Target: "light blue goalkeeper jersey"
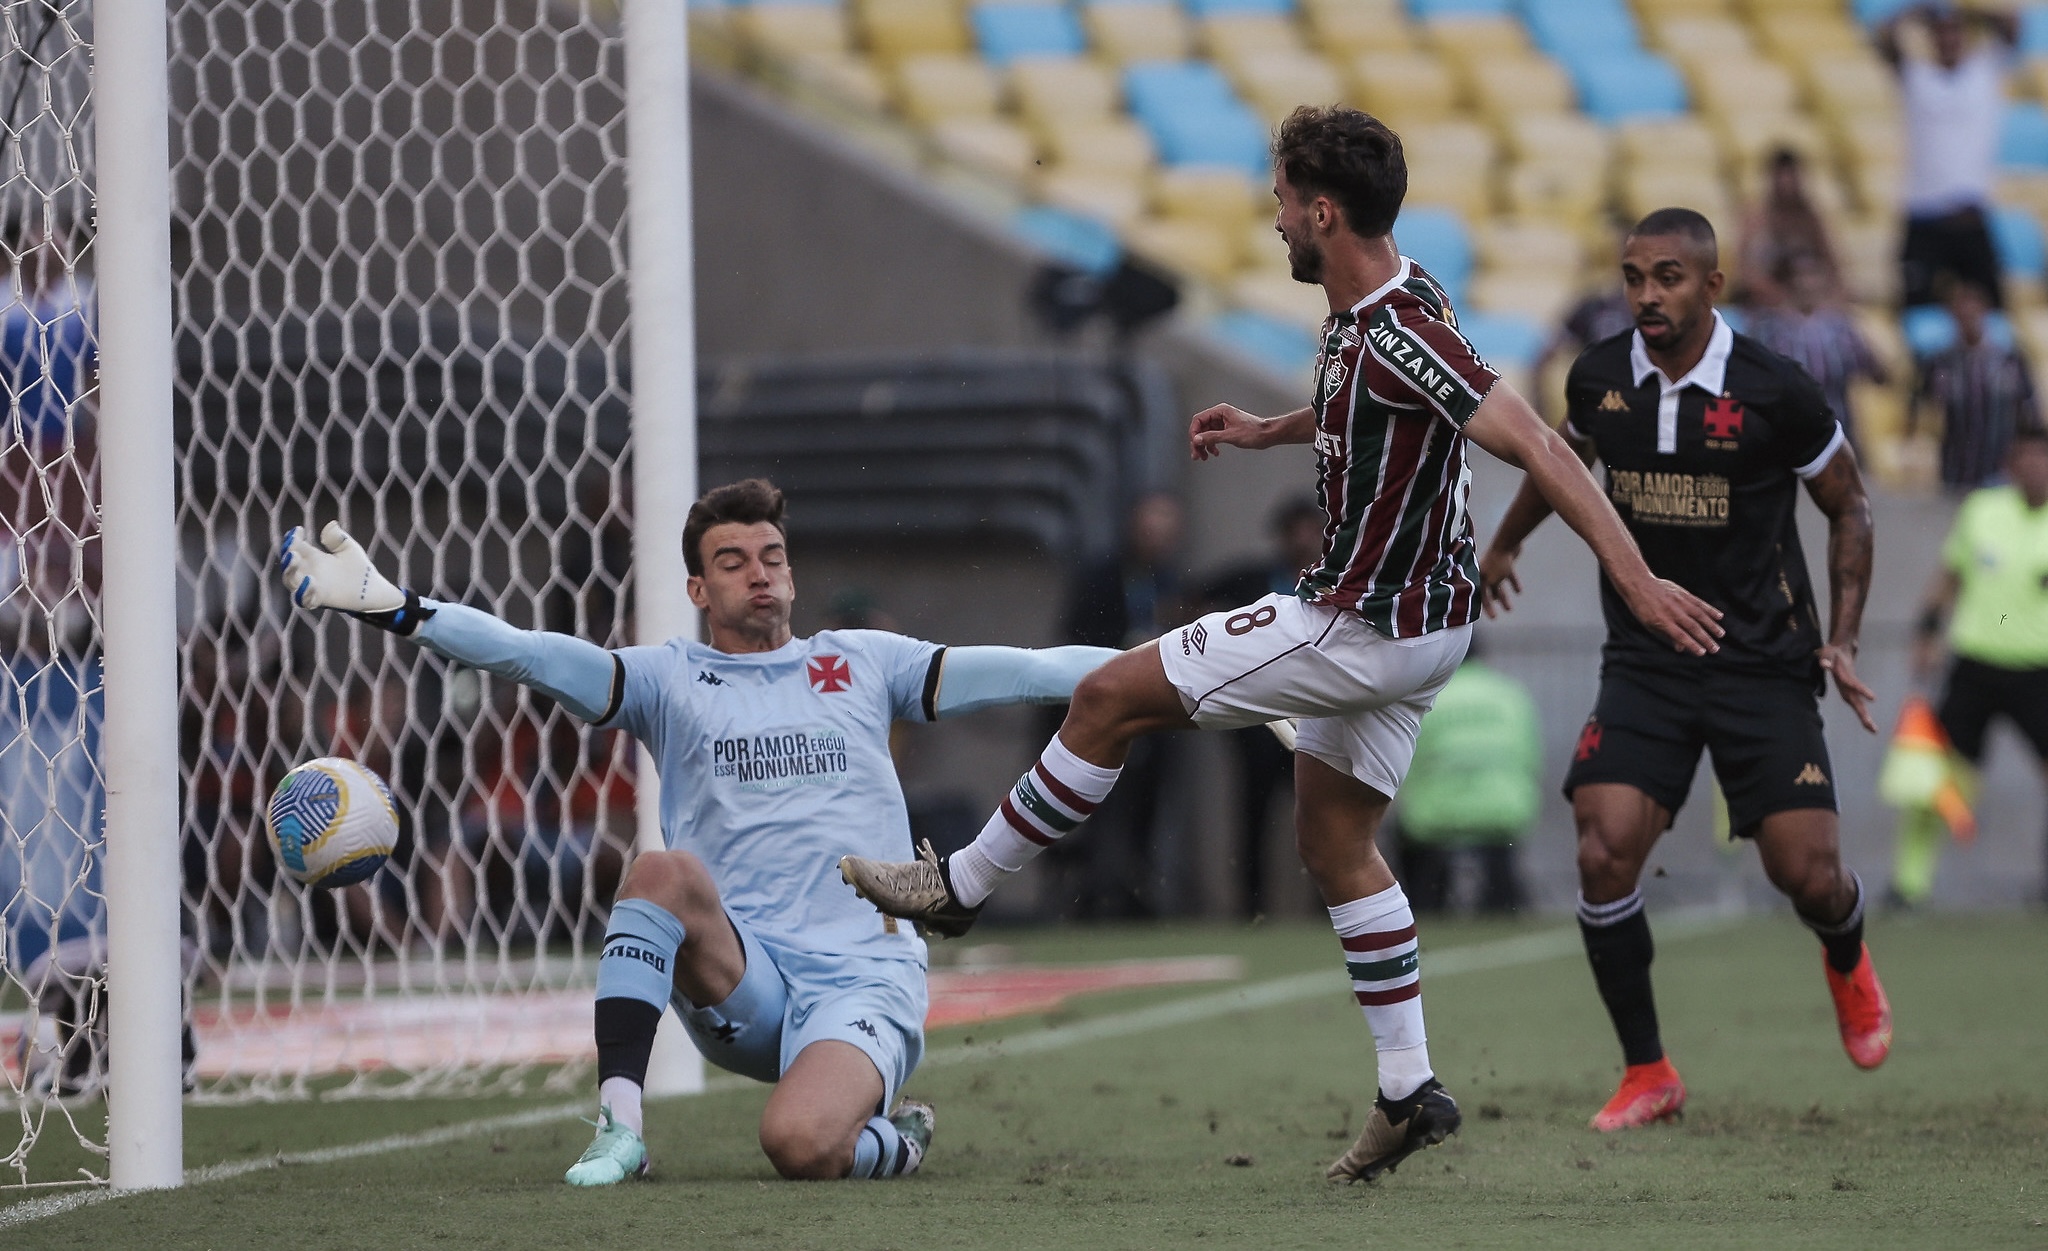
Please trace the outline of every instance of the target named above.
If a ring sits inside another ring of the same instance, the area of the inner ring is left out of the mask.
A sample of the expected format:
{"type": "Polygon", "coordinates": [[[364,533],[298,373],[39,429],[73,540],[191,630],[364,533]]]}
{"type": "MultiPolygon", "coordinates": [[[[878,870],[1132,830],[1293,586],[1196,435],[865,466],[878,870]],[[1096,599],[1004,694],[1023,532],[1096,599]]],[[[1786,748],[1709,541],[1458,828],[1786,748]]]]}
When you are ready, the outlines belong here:
{"type": "Polygon", "coordinates": [[[624,669],[619,708],[599,726],[627,730],[649,748],[661,777],[661,826],[667,847],[692,852],[708,865],[728,912],[772,948],[818,957],[857,956],[925,963],[925,945],[908,926],[886,920],[838,877],[837,862],[846,853],[892,862],[913,858],[906,806],[888,748],[892,721],[932,719],[939,646],[880,630],[843,630],[794,639],[772,653],[730,654],[687,640],[615,651],[624,669]]]}

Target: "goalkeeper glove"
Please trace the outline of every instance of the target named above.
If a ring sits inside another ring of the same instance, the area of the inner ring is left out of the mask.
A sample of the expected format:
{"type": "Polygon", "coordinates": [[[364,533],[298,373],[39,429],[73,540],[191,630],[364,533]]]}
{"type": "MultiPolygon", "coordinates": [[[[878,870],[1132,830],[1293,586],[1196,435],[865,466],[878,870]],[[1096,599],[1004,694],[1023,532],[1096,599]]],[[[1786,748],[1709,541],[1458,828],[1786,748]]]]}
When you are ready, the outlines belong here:
{"type": "Polygon", "coordinates": [[[410,590],[397,587],[373,567],[364,548],[335,522],[329,522],[322,530],[319,544],[313,542],[302,527],[294,527],[283,536],[279,557],[280,576],[295,605],[307,609],[338,609],[371,625],[401,635],[411,635],[419,624],[435,614],[410,590]]]}

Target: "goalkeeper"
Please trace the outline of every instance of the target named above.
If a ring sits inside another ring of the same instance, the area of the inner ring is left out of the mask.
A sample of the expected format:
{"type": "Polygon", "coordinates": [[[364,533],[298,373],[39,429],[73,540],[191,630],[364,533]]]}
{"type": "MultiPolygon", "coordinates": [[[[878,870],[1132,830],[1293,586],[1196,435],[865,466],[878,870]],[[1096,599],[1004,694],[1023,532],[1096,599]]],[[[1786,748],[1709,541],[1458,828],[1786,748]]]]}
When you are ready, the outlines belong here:
{"type": "Polygon", "coordinates": [[[776,1085],[763,1113],[759,1140],[778,1173],[789,1179],[890,1178],[917,1170],[932,1137],[932,1109],[907,1100],[888,1111],[922,1056],[927,1000],[925,943],[907,926],[880,915],[841,883],[834,867],[843,854],[902,861],[911,849],[907,812],[887,744],[893,720],[932,720],[1005,703],[1064,703],[1081,677],[1116,652],[1098,648],[942,647],[889,632],[847,629],[796,639],[789,628],[794,591],[779,489],[753,478],[709,491],[690,508],[682,538],[690,599],[704,615],[708,644],[684,639],[611,651],[565,635],[519,630],[471,608],[424,599],[380,576],[356,541],[330,522],[317,546],[298,528],[284,535],[280,559],[284,582],[300,608],[341,610],[456,661],[527,684],[596,726],[626,730],[648,747],[661,778],[661,827],[668,850],[638,856],[621,884],[598,965],[595,1023],[600,1089],[596,1138],[565,1176],[570,1185],[610,1185],[648,1170],[640,1096],[662,1007],[672,1002],[697,1048],[713,1065],[776,1085]]]}

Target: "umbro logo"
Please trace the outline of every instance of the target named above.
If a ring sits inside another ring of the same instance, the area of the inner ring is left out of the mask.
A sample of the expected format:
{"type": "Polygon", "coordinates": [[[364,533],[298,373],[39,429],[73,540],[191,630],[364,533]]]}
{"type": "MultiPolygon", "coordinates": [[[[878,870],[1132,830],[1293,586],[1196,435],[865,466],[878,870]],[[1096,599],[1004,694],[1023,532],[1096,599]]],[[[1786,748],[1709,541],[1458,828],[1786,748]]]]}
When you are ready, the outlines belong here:
{"type": "Polygon", "coordinates": [[[721,686],[730,685],[721,678],[711,671],[699,671],[696,680],[701,683],[713,686],[721,686]]]}
{"type": "Polygon", "coordinates": [[[1197,622],[1193,626],[1183,630],[1181,642],[1184,654],[1204,654],[1208,632],[1202,623],[1197,622]]]}
{"type": "Polygon", "coordinates": [[[1817,764],[1808,762],[1793,781],[1793,785],[1809,785],[1824,786],[1829,785],[1829,779],[1817,764]]]}
{"type": "Polygon", "coordinates": [[[1618,390],[1609,389],[1598,406],[1599,411],[1610,412],[1625,412],[1629,411],[1630,406],[1618,390]]]}
{"type": "Polygon", "coordinates": [[[848,1023],[851,1028],[855,1028],[866,1034],[872,1039],[879,1041],[878,1031],[869,1021],[863,1018],[848,1023]]]}

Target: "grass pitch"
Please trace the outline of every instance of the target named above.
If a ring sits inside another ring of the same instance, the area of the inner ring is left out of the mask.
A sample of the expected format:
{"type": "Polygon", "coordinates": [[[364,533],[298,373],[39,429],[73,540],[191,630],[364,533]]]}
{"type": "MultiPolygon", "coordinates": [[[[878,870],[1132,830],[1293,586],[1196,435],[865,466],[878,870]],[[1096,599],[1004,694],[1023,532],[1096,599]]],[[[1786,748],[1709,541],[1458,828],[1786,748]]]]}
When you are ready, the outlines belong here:
{"type": "MultiPolygon", "coordinates": [[[[792,1184],[776,1181],[754,1141],[764,1087],[650,1105],[653,1178],[609,1191],[572,1191],[558,1180],[590,1133],[573,1119],[112,1201],[0,1231],[0,1245],[12,1248],[783,1248],[1403,1247],[1852,1248],[2048,1247],[2048,921],[2014,917],[1880,919],[1872,943],[1898,1017],[1894,1055],[1877,1073],[1857,1072],[1839,1050],[1814,940],[1790,920],[1749,919],[1662,943],[1657,969],[1667,1046],[1692,1090],[1684,1123],[1605,1138],[1584,1126],[1618,1078],[1619,1057],[1575,942],[1556,941],[1551,958],[1431,978],[1431,958],[1536,933],[1570,937],[1555,921],[1520,928],[1426,922],[1423,972],[1434,1062],[1467,1113],[1464,1133],[1376,1186],[1332,1187],[1320,1177],[1368,1110],[1373,1076],[1369,1036],[1342,983],[1334,940],[1318,927],[1095,929],[994,937],[1028,960],[1092,960],[1160,954],[1241,954],[1251,983],[1327,969],[1329,994],[1006,1058],[930,1065],[909,1089],[939,1106],[939,1135],[924,1175],[900,1183],[792,1184]]],[[[188,1163],[194,1167],[363,1141],[546,1105],[499,1100],[188,1109],[188,1163]]],[[[1215,993],[1183,988],[1085,998],[1061,1015],[939,1033],[933,1053],[1062,1024],[1123,1021],[1132,1010],[1215,993]]]]}

